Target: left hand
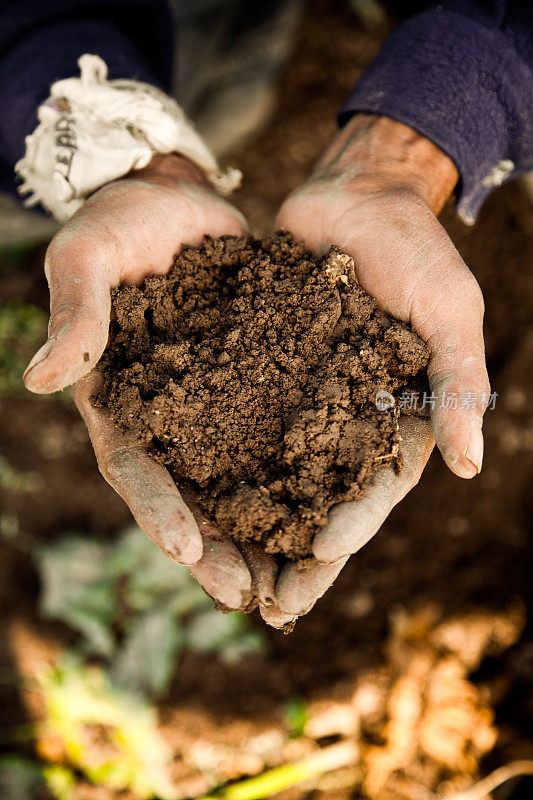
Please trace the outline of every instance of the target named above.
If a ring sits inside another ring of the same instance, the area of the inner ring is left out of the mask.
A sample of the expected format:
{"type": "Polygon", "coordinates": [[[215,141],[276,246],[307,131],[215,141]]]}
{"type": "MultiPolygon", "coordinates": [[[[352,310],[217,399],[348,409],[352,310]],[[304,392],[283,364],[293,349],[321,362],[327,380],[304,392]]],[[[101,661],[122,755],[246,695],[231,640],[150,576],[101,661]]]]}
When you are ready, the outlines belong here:
{"type": "Polygon", "coordinates": [[[53,392],[73,384],[73,397],[88,429],[102,475],[127,504],[143,532],[172,559],[185,565],[211,596],[227,608],[236,609],[248,604],[251,597],[251,573],[235,545],[205,522],[189,498],[185,503],[167,469],[150,458],[147,448],[139,445],[134,436],[114,425],[104,411],[93,406],[90,399],[98,390],[101,376],[96,366],[108,341],[112,286],[140,284],[149,275],[163,275],[170,269],[176,253],[184,244],[200,245],[205,236],[244,235],[248,223],[234,207],[217,195],[198,166],[178,154],[156,155],[148,166],[106,185],[94,192],[56,235],[48,248],[44,264],[52,298],[48,340],[30,362],[24,377],[27,388],[38,393],[53,392]]]}
{"type": "Polygon", "coordinates": [[[433,448],[434,438],[449,468],[460,477],[471,478],[480,472],[483,452],[482,419],[490,391],[485,362],[482,324],[484,308],[481,290],[436,217],[458,180],[458,172],[450,159],[428,140],[406,126],[388,118],[362,114],[354,117],[332,141],[309,180],[285,199],[274,227],[287,229],[319,254],[334,243],[354,258],[358,281],[388,314],[409,324],[430,347],[429,377],[431,392],[437,397],[432,413],[432,434],[426,421],[405,417],[400,424],[405,465],[399,477],[388,467],[379,471],[361,501],[337,505],[331,510],[326,527],[315,537],[313,550],[315,565],[302,573],[294,564],[286,566],[276,584],[276,606],[261,610],[265,618],[277,627],[308,611],[334,580],[350,556],[374,535],[393,508],[417,482],[433,448]],[[474,401],[449,408],[439,401],[445,396],[467,396],[474,401]]]}

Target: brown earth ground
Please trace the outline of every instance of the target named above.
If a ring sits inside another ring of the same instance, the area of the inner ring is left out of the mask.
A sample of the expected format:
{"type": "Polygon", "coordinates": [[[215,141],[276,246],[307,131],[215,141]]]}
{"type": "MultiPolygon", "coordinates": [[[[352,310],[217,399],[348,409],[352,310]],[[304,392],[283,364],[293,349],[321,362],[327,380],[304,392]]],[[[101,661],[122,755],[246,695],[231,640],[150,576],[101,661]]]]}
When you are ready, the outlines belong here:
{"type": "MultiPolygon", "coordinates": [[[[347,566],[334,586],[289,637],[268,629],[268,653],[225,667],[214,658],[189,653],[183,658],[169,700],[160,708],[164,733],[179,751],[185,740],[238,747],[243,740],[280,726],[285,702],[298,697],[311,704],[346,702],[370,673],[376,686],[386,686],[391,674],[404,674],[404,689],[419,678],[412,648],[426,648],[435,619],[463,618],[467,646],[474,634],[464,617],[476,613],[510,627],[524,605],[531,607],[531,581],[528,577],[528,537],[532,528],[533,418],[529,395],[533,390],[533,205],[520,184],[514,181],[489,198],[475,227],[465,228],[448,208],[441,218],[485,293],[487,355],[493,390],[498,393],[495,410],[486,413],[486,459],[481,476],[468,483],[451,475],[435,453],[419,485],[393,513],[381,531],[347,566]]],[[[14,467],[37,475],[36,490],[29,494],[3,493],[2,512],[19,536],[0,541],[0,600],[3,616],[0,671],[9,677],[15,661],[23,670],[69,637],[66,629],[37,621],[34,609],[39,587],[27,554],[35,545],[69,529],[104,538],[129,520],[127,509],[100,478],[81,422],[67,401],[25,397],[2,400],[0,411],[0,450],[14,467]]],[[[305,18],[291,68],[281,81],[278,106],[268,130],[236,159],[248,179],[236,199],[258,233],[264,233],[282,197],[305,177],[324,143],[334,130],[334,113],[354,80],[378,48],[387,30],[365,31],[347,9],[337,3],[314,2],[305,18]]],[[[532,708],[533,646],[527,625],[519,641],[500,655],[487,657],[474,676],[477,685],[489,684],[499,738],[482,766],[482,772],[515,758],[533,757],[533,743],[526,731],[532,708]]],[[[4,271],[0,278],[0,300],[18,299],[46,306],[46,288],[42,273],[42,253],[37,253],[26,271],[4,271]]],[[[349,786],[327,784],[284,792],[282,800],[345,800],[363,796],[349,786]]],[[[28,705],[8,680],[0,688],[3,731],[26,718],[28,705]]],[[[368,723],[365,734],[368,748],[394,737],[368,723]]],[[[92,800],[110,800],[111,792],[85,789],[78,796],[92,800]]],[[[424,759],[413,768],[415,781],[424,781],[424,759]]],[[[416,796],[391,788],[386,800],[416,796]]],[[[529,797],[527,785],[513,797],[529,797]]],[[[475,761],[463,773],[476,773],[475,761]]],[[[473,657],[467,669],[477,668],[473,657]]]]}

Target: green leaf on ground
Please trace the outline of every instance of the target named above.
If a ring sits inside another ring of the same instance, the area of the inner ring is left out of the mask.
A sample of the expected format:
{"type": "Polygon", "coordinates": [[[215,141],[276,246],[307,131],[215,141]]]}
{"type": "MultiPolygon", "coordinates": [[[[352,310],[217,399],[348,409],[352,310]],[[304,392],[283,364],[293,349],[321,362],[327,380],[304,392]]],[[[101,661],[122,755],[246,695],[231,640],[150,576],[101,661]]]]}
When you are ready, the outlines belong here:
{"type": "Polygon", "coordinates": [[[224,661],[235,662],[246,655],[257,652],[261,649],[263,642],[261,635],[251,629],[248,620],[243,614],[236,612],[227,614],[215,613],[209,608],[194,615],[186,628],[185,641],[187,646],[196,651],[208,653],[213,652],[218,652],[224,661]]]}
{"type": "Polygon", "coordinates": [[[39,607],[43,617],[61,620],[82,633],[95,653],[110,656],[115,647],[111,626],[118,612],[113,577],[108,574],[106,547],[82,537],[72,535],[40,549],[36,554],[42,585],[39,607]]]}
{"type": "Polygon", "coordinates": [[[36,490],[39,484],[39,477],[34,473],[26,472],[22,472],[15,469],[4,456],[0,455],[0,488],[4,490],[20,493],[32,492],[36,490]]]}
{"type": "Polygon", "coordinates": [[[23,303],[6,303],[0,309],[0,396],[9,396],[26,392],[22,379],[22,374],[33,353],[46,339],[47,325],[47,314],[41,309],[36,306],[23,303]]]}
{"type": "Polygon", "coordinates": [[[291,736],[295,738],[299,738],[305,734],[305,730],[308,720],[308,713],[305,704],[301,699],[293,698],[288,701],[285,707],[284,717],[291,736]]]}
{"type": "Polygon", "coordinates": [[[160,696],[169,685],[175,668],[178,654],[185,641],[185,634],[168,607],[159,606],[141,615],[130,623],[126,630],[125,639],[114,657],[110,675],[117,684],[150,696],[160,696]]]}
{"type": "Polygon", "coordinates": [[[73,796],[76,783],[76,778],[72,770],[58,765],[47,765],[42,768],[42,772],[48,788],[56,800],[70,800],[73,796]]]}
{"type": "Polygon", "coordinates": [[[113,541],[92,541],[82,536],[71,535],[40,549],[36,555],[42,586],[40,609],[43,616],[61,620],[82,634],[81,648],[86,654],[104,656],[110,674],[118,685],[152,696],[160,696],[167,690],[174,674],[179,653],[183,647],[207,653],[216,653],[224,662],[235,662],[247,655],[262,650],[263,638],[252,626],[249,618],[239,613],[225,615],[213,609],[212,602],[186,568],[169,560],[136,526],[131,526],[113,541]]]}
{"type": "MultiPolygon", "coordinates": [[[[142,533],[138,527],[134,526],[127,529],[113,545],[109,557],[109,570],[114,577],[126,579],[124,587],[124,598],[132,609],[142,611],[152,608],[155,603],[163,598],[187,596],[191,594],[198,599],[197,584],[191,577],[187,569],[174,563],[142,533]]],[[[200,588],[203,605],[210,605],[210,600],[200,588]]]]}

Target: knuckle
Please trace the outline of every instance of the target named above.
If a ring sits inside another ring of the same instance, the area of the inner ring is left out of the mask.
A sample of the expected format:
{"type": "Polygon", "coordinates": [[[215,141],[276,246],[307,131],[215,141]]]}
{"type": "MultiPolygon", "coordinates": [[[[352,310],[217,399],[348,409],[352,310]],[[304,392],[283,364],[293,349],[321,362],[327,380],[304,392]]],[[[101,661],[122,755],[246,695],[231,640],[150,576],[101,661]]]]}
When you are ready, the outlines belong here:
{"type": "Polygon", "coordinates": [[[84,238],[79,234],[72,233],[68,223],[54,236],[47,249],[46,258],[52,268],[68,259],[70,259],[77,254],[80,248],[80,241],[84,238]]]}
{"type": "Polygon", "coordinates": [[[112,485],[120,484],[124,479],[125,475],[131,472],[131,468],[133,459],[129,448],[125,447],[121,447],[104,453],[97,454],[97,459],[99,470],[103,477],[112,485]]]}
{"type": "Polygon", "coordinates": [[[70,274],[74,273],[82,277],[86,274],[93,278],[98,270],[106,267],[114,259],[117,249],[115,238],[110,235],[95,235],[87,231],[71,231],[66,225],[54,238],[48,247],[45,258],[45,268],[52,279],[59,272],[68,269],[70,274]]]}

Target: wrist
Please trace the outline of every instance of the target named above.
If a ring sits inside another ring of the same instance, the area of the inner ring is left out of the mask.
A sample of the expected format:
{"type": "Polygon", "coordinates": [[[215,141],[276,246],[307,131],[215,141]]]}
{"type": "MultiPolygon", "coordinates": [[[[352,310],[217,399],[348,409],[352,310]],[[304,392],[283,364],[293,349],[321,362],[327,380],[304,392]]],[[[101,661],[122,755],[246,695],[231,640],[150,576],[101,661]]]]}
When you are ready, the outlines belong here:
{"type": "Polygon", "coordinates": [[[179,154],[173,153],[169,154],[155,154],[147,166],[138,170],[132,170],[124,179],[144,180],[161,185],[172,185],[184,183],[189,183],[201,186],[208,189],[212,187],[204,172],[194,162],[179,154]]]}
{"type": "Polygon", "coordinates": [[[437,215],[451,194],[459,178],[458,170],[451,159],[429,140],[408,126],[387,117],[367,114],[358,114],[351,119],[335,137],[321,158],[312,179],[319,180],[342,177],[359,190],[366,189],[377,192],[404,189],[417,194],[437,215]]]}

